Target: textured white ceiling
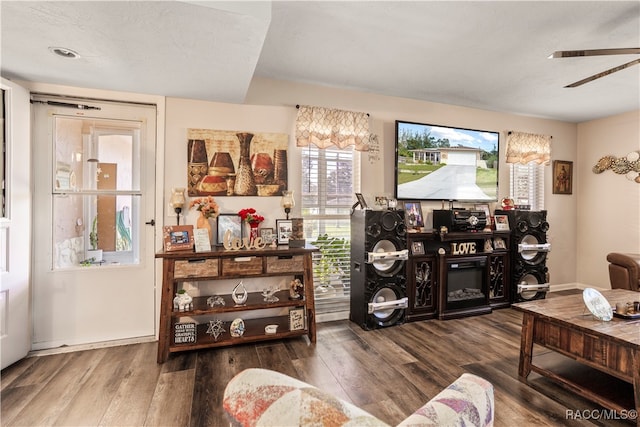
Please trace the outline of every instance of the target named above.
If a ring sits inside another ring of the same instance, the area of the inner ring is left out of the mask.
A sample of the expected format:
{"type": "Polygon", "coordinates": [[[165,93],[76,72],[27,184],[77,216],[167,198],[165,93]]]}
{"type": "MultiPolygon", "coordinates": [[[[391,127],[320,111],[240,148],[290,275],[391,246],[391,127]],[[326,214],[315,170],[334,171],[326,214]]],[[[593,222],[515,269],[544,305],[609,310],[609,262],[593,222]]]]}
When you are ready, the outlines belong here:
{"type": "Polygon", "coordinates": [[[345,1],[239,2],[157,1],[15,2],[3,0],[0,4],[1,26],[1,71],[5,78],[242,104],[253,76],[316,84],[429,101],[578,122],[640,109],[640,66],[635,66],[571,90],[562,86],[634,59],[639,55],[552,59],[546,57],[555,50],[640,47],[640,1],[561,2],[477,1],[467,2],[345,1]],[[48,52],[49,46],[61,46],[77,51],[82,57],[73,61],[57,57],[48,52]]]}

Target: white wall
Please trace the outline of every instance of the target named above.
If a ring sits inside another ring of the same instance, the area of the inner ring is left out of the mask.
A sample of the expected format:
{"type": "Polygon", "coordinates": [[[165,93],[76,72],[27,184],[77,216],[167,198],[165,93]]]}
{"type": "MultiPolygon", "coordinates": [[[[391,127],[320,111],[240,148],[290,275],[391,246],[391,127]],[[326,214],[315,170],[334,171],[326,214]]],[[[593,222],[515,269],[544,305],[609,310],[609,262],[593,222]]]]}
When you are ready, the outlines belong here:
{"type": "MultiPolygon", "coordinates": [[[[240,130],[258,132],[284,132],[290,134],[289,171],[289,183],[299,199],[299,182],[294,178],[299,175],[299,151],[295,146],[293,129],[296,112],[295,104],[322,106],[370,113],[373,133],[378,134],[381,147],[380,161],[370,162],[366,153],[362,157],[362,190],[365,195],[393,194],[395,119],[498,131],[510,130],[553,135],[552,159],[576,161],[577,134],[576,125],[557,121],[384,96],[325,87],[256,78],[252,83],[244,105],[236,105],[171,98],[167,98],[166,143],[165,198],[170,187],[185,186],[187,146],[186,131],[189,127],[228,130],[240,130]]],[[[576,261],[575,247],[576,237],[576,195],[551,195],[550,167],[545,189],[546,206],[551,227],[549,234],[553,247],[548,264],[552,284],[575,283],[576,261]]],[[[223,212],[233,213],[244,207],[254,207],[267,217],[265,226],[273,226],[276,218],[284,217],[277,198],[239,197],[217,198],[223,212]]],[[[508,196],[508,168],[504,161],[505,140],[502,134],[500,172],[500,197],[508,196]]],[[[425,203],[423,207],[428,222],[432,208],[440,208],[440,203],[425,203]]],[[[165,221],[173,222],[165,202],[165,221]]],[[[195,215],[192,211],[187,219],[188,223],[195,223],[195,215]]],[[[298,206],[293,213],[299,214],[298,206]]]]}
{"type": "Polygon", "coordinates": [[[606,255],[610,252],[623,252],[640,253],[640,184],[627,179],[625,175],[617,174],[610,170],[597,175],[591,171],[593,167],[603,156],[625,157],[629,152],[640,151],[640,110],[611,117],[578,124],[578,158],[575,185],[578,191],[578,230],[576,246],[579,262],[577,273],[577,281],[583,284],[601,288],[610,288],[606,255]]]}

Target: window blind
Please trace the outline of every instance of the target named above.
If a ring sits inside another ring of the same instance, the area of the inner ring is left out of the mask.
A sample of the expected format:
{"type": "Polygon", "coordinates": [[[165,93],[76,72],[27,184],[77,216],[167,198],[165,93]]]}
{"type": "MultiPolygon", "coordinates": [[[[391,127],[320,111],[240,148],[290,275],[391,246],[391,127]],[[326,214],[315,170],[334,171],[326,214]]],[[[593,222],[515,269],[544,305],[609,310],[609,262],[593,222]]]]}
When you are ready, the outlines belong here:
{"type": "Polygon", "coordinates": [[[531,210],[544,210],[544,182],[545,166],[533,161],[525,164],[517,163],[510,163],[510,194],[516,205],[529,205],[531,210]]]}
{"type": "Polygon", "coordinates": [[[302,175],[301,210],[305,226],[305,239],[321,250],[313,254],[313,271],[316,302],[316,310],[319,315],[330,313],[348,313],[350,293],[350,209],[353,203],[355,193],[359,191],[360,174],[359,169],[359,155],[350,146],[344,149],[330,148],[322,149],[309,145],[302,150],[302,175]]]}

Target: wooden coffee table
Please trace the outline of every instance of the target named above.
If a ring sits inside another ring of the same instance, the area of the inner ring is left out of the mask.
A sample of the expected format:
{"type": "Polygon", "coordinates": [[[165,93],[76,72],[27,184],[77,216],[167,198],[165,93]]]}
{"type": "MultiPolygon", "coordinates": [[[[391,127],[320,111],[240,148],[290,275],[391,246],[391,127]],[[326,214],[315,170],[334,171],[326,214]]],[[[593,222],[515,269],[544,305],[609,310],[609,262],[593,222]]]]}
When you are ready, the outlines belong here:
{"type": "MultiPolygon", "coordinates": [[[[640,319],[624,319],[616,317],[607,322],[596,319],[585,306],[582,293],[574,295],[556,297],[514,304],[513,308],[523,312],[523,322],[518,376],[524,383],[532,371],[555,381],[572,391],[618,413],[629,413],[630,409],[640,410],[640,319]],[[601,394],[592,389],[585,389],[583,385],[552,369],[534,364],[532,360],[534,343],[542,346],[577,362],[617,378],[632,385],[635,408],[623,405],[618,401],[605,394],[601,394]]],[[[613,308],[619,302],[640,301],[640,292],[616,289],[600,291],[613,308]]],[[[640,417],[636,417],[636,423],[640,427],[640,417]]]]}

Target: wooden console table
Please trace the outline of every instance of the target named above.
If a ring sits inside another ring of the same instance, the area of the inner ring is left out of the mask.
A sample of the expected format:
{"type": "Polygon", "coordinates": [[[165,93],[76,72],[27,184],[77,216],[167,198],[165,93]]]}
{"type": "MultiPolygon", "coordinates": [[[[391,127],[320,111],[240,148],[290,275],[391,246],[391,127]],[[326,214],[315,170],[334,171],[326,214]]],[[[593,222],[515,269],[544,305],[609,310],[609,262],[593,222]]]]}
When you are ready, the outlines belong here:
{"type": "MultiPolygon", "coordinates": [[[[524,312],[519,367],[519,379],[524,382],[532,371],[556,381],[566,388],[619,413],[633,409],[640,410],[640,319],[632,320],[614,317],[611,321],[605,322],[594,318],[584,304],[582,294],[578,294],[514,304],[512,308],[524,312]],[[534,343],[564,355],[568,358],[629,383],[633,385],[635,409],[625,406],[606,395],[602,395],[549,368],[534,364],[532,359],[534,343]]],[[[612,306],[619,302],[640,301],[640,292],[616,289],[601,291],[603,295],[612,306]]],[[[636,423],[640,427],[640,417],[636,417],[636,423]]]]}
{"type": "Polygon", "coordinates": [[[160,310],[157,362],[162,363],[167,360],[169,353],[308,335],[311,342],[316,342],[316,328],[312,262],[312,253],[318,249],[310,245],[300,248],[284,247],[244,250],[226,250],[216,246],[212,251],[196,253],[192,251],[159,252],[155,256],[163,261],[163,280],[160,310]],[[259,278],[268,286],[269,278],[284,277],[299,278],[304,287],[304,296],[300,299],[289,299],[289,289],[280,289],[275,295],[279,301],[267,303],[261,292],[249,292],[246,304],[236,305],[231,294],[232,289],[227,282],[222,290],[219,280],[230,279],[259,278]],[[173,300],[182,282],[199,282],[210,281],[217,290],[211,294],[193,297],[193,306],[186,311],[174,309],[173,300]],[[245,317],[245,332],[240,338],[229,335],[229,324],[225,325],[223,334],[213,337],[208,333],[208,320],[213,316],[245,317]],[[290,310],[300,309],[304,314],[299,321],[299,326],[291,328],[290,310]],[[182,328],[190,330],[187,335],[176,339],[177,330],[182,328]],[[275,333],[265,333],[266,325],[278,325],[275,333]],[[209,297],[216,297],[221,304],[210,305],[209,297]],[[274,310],[285,313],[273,315],[274,310]]]}

